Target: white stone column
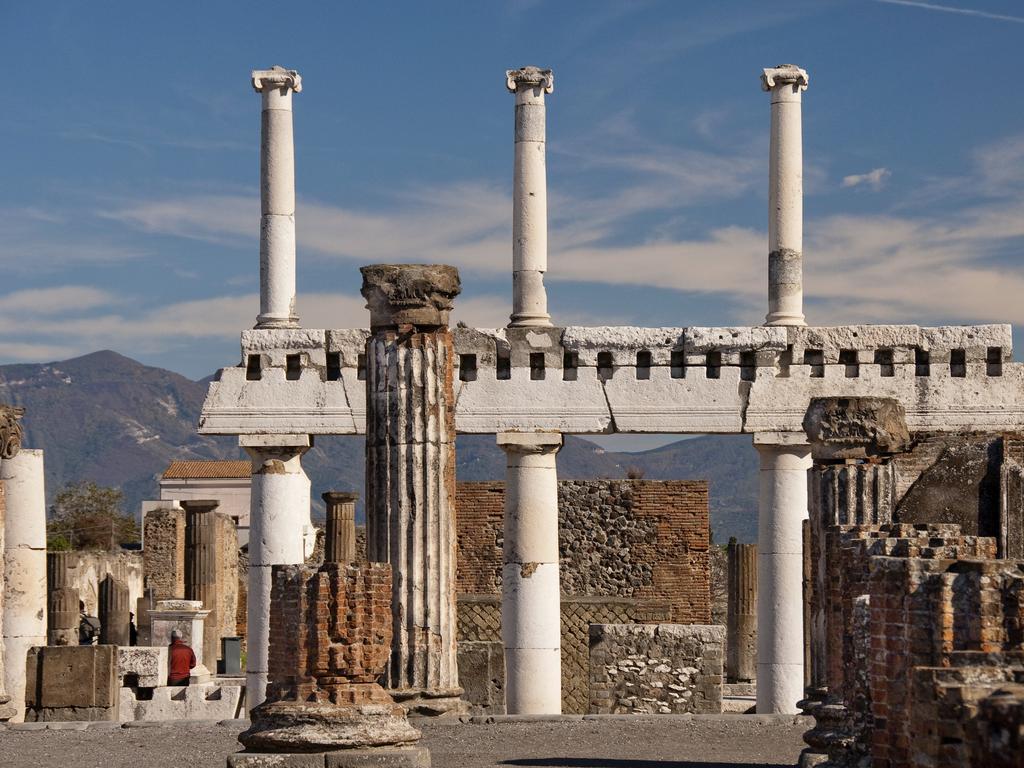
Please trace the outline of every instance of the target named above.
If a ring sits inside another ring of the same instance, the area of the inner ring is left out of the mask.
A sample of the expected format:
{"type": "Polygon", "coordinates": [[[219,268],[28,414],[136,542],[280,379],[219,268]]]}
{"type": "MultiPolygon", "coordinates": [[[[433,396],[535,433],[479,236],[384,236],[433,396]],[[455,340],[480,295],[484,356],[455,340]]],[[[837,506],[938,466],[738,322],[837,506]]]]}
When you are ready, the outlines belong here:
{"type": "Polygon", "coordinates": [[[515,145],[513,191],[513,309],[510,326],[551,326],[547,306],[547,298],[543,280],[547,267],[546,129],[545,93],[553,92],[553,75],[551,70],[530,66],[515,70],[507,70],[506,87],[515,94],[515,145]]]}
{"type": "Polygon", "coordinates": [[[797,713],[797,702],[803,698],[804,686],[803,531],[803,521],[808,515],[808,471],[812,464],[810,450],[803,435],[760,435],[755,435],[754,442],[760,458],[759,491],[757,632],[757,713],[797,713]]]}
{"type": "Polygon", "coordinates": [[[276,66],[268,70],[254,70],[251,76],[253,86],[262,96],[260,173],[261,203],[260,274],[260,312],[255,328],[297,327],[298,323],[296,310],[295,182],[292,107],[292,93],[302,91],[301,78],[296,71],[276,66]]]}
{"type": "Polygon", "coordinates": [[[505,697],[507,714],[561,714],[560,582],[559,578],[558,495],[556,455],[562,444],[562,435],[555,433],[503,433],[497,435],[497,444],[507,455],[504,530],[502,590],[502,634],[506,670],[505,697]]]}
{"type": "Polygon", "coordinates": [[[43,450],[22,449],[16,455],[0,461],[0,477],[6,488],[4,571],[3,641],[5,650],[4,672],[6,691],[17,711],[12,721],[20,721],[24,718],[27,650],[33,646],[45,646],[47,642],[46,515],[43,450]]]}
{"type": "Polygon", "coordinates": [[[250,710],[265,699],[268,671],[270,597],[272,582],[272,566],[276,564],[302,564],[307,556],[306,536],[311,527],[310,520],[311,484],[301,465],[301,458],[312,446],[310,435],[253,436],[240,437],[240,444],[251,457],[252,465],[247,612],[247,706],[250,710]]]}
{"type": "Polygon", "coordinates": [[[802,242],[803,218],[801,94],[808,86],[808,72],[794,65],[787,64],[763,70],[761,78],[763,90],[771,92],[771,117],[769,183],[769,271],[768,288],[769,308],[765,325],[804,325],[802,275],[802,242]]]}

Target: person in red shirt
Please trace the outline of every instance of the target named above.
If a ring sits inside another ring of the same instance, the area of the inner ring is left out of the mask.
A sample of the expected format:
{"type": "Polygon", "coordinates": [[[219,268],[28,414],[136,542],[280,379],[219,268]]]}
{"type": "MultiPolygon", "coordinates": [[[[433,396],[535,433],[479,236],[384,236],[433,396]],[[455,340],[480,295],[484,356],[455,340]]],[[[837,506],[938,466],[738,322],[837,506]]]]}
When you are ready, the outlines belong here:
{"type": "Polygon", "coordinates": [[[181,631],[176,629],[171,632],[171,643],[169,647],[169,663],[168,686],[185,686],[189,685],[190,670],[196,666],[196,658],[192,648],[183,641],[181,631]]]}

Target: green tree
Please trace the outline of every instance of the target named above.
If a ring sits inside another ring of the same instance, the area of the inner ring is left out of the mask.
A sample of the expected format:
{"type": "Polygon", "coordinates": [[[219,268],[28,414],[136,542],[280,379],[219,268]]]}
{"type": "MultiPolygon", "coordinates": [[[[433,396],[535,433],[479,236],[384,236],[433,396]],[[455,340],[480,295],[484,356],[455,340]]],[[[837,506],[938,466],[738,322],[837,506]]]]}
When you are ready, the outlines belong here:
{"type": "Polygon", "coordinates": [[[125,513],[122,508],[124,497],[120,489],[99,486],[91,481],[80,481],[76,483],[69,483],[58,493],[50,510],[50,519],[48,525],[48,540],[55,548],[94,549],[115,550],[122,544],[139,542],[139,528],[133,516],[125,513]]]}

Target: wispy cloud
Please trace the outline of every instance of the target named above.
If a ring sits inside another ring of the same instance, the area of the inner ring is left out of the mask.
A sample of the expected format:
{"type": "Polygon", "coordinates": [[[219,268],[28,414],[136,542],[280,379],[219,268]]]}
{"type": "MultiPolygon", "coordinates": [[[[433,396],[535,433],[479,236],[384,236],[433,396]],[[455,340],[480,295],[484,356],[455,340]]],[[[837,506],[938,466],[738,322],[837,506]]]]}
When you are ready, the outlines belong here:
{"type": "Polygon", "coordinates": [[[886,4],[904,6],[933,11],[942,12],[1006,22],[1019,23],[1024,23],[1024,17],[996,13],[975,9],[956,7],[912,0],[875,0],[878,2],[886,4]]]}
{"type": "Polygon", "coordinates": [[[851,188],[861,186],[866,186],[876,191],[882,187],[887,179],[891,176],[891,172],[888,168],[880,167],[872,170],[866,173],[849,175],[842,178],[841,187],[846,188],[851,188]]]}

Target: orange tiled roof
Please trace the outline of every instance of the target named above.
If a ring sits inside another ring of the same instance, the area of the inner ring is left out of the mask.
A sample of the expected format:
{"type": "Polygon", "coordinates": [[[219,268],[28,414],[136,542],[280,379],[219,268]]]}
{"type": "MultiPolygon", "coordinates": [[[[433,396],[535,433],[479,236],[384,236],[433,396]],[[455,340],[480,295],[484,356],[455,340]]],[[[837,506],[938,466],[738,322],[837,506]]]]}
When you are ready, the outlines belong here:
{"type": "Polygon", "coordinates": [[[244,460],[234,461],[212,460],[188,460],[186,461],[172,461],[167,469],[163,474],[162,479],[193,479],[216,478],[249,478],[251,474],[251,462],[244,460]]]}

